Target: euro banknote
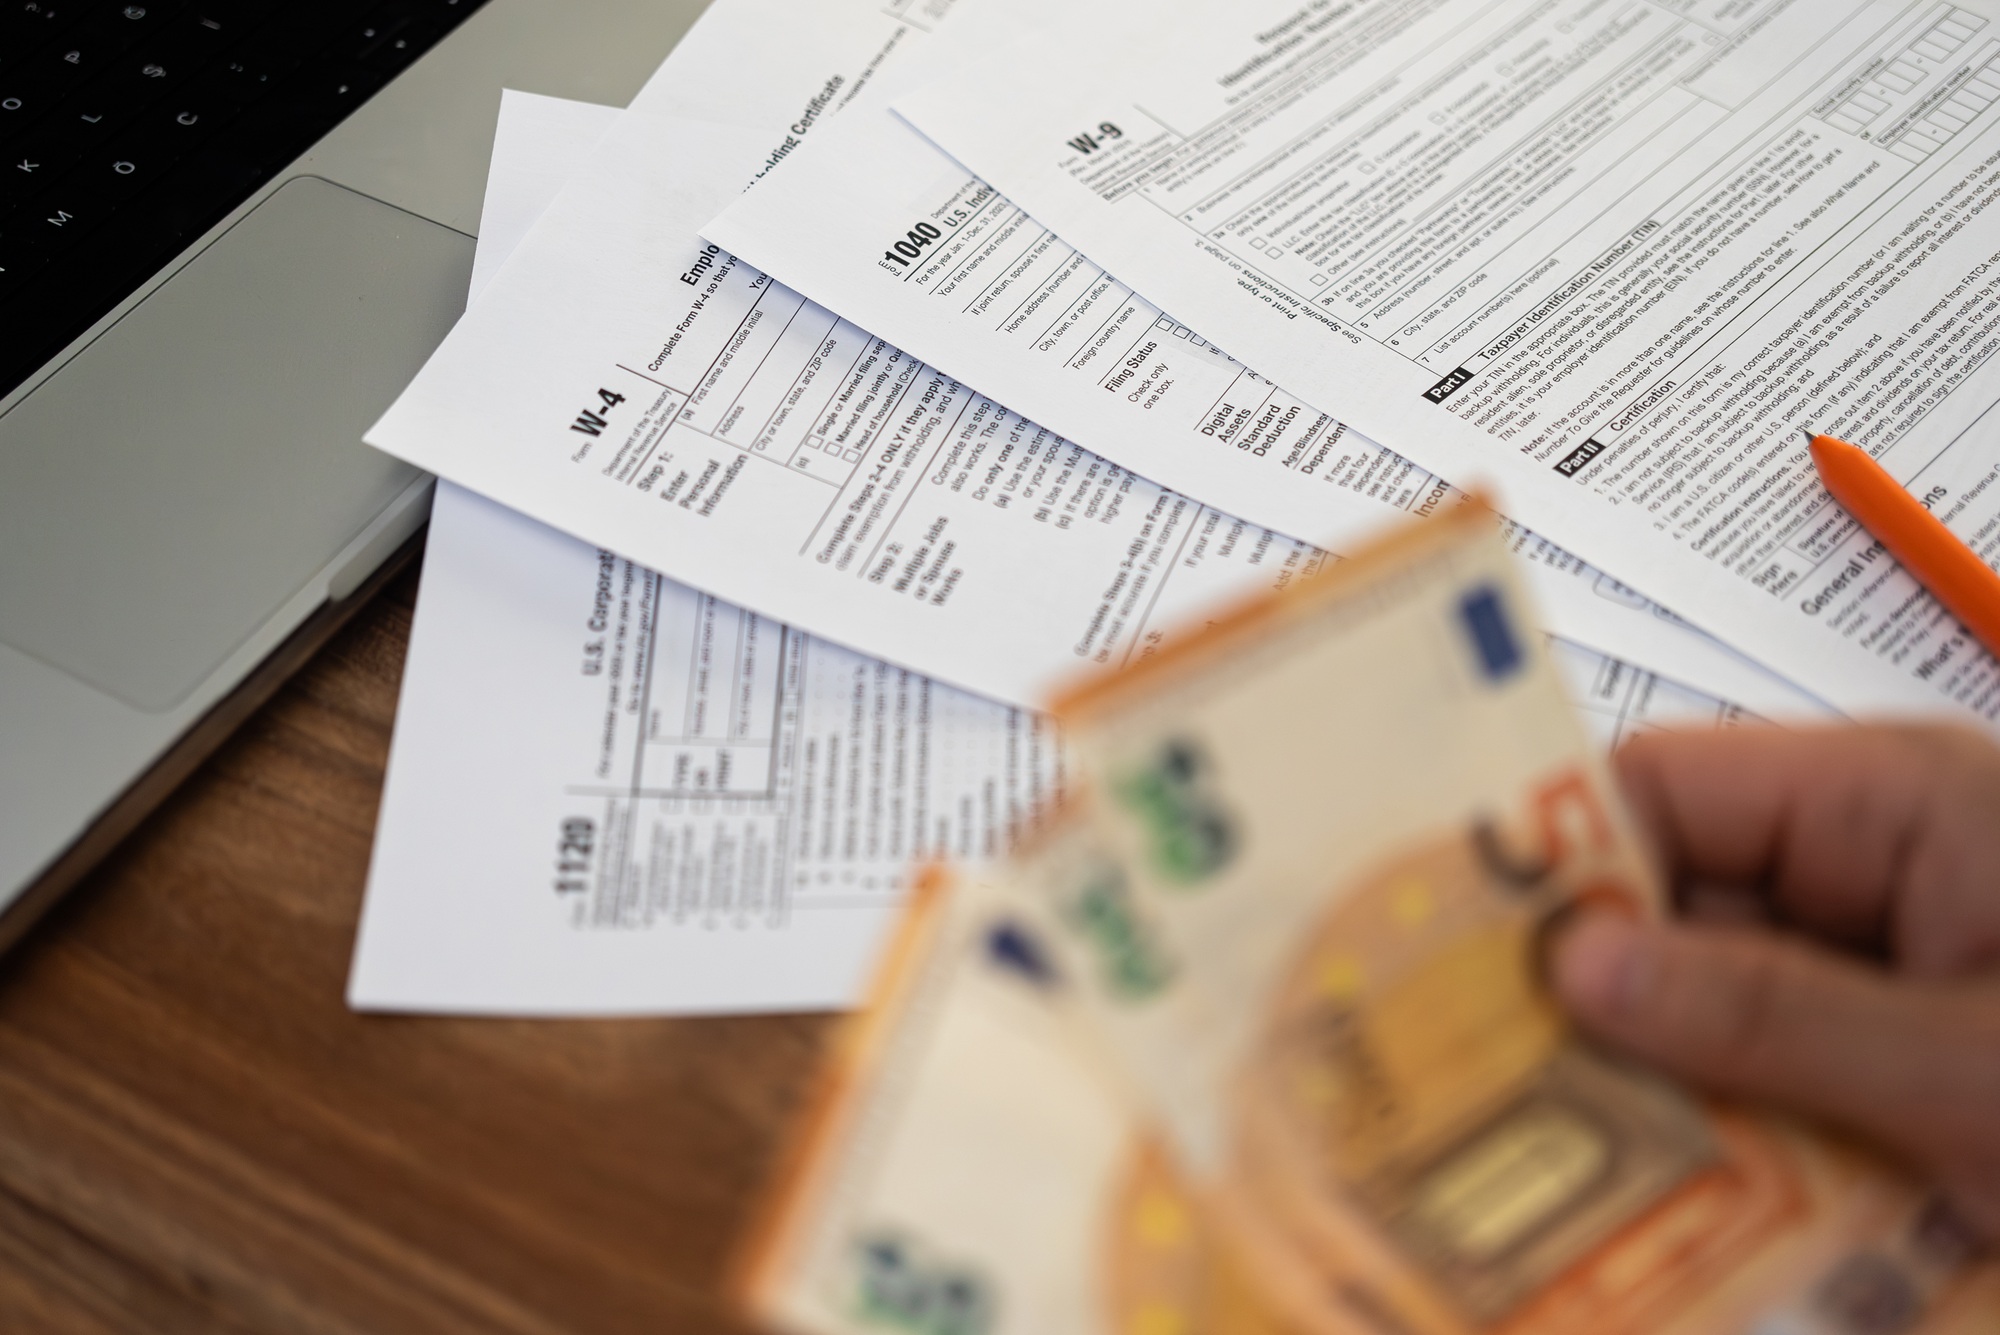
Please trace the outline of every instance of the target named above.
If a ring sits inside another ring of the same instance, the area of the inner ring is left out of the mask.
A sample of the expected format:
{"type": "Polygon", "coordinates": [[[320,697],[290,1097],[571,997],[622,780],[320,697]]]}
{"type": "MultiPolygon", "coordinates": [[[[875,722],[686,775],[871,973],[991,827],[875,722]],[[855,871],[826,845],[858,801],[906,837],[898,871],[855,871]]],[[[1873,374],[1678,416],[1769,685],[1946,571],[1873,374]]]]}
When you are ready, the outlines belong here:
{"type": "Polygon", "coordinates": [[[869,1007],[841,1049],[738,1288],[761,1321],[799,1335],[1068,1335],[1487,1335],[1738,1332],[1748,1335],[1947,1335],[2000,1329],[2000,1288],[1969,1233],[1939,1200],[1864,1149],[1771,1112],[1711,1102],[1582,1040],[1548,996],[1539,965],[1547,936],[1583,903],[1639,915],[1663,912],[1663,889],[1605,763],[1569,709],[1491,516],[1473,510],[1411,530],[1274,596],[1226,610],[1135,668],[1083,682],[1056,705],[1078,759],[1070,802],[993,885],[946,889],[949,873],[933,872],[869,1007]]]}
{"type": "Polygon", "coordinates": [[[1067,986],[1054,972],[1040,898],[1016,887],[961,885],[935,870],[922,881],[866,1009],[840,1042],[761,1224],[748,1243],[733,1287],[747,1311],[770,1327],[816,1335],[1095,1335],[1113,1331],[1147,1335],[1200,1330],[1239,1335],[1281,1335],[1282,1330],[1220,1249],[1213,1227],[1182,1190],[1170,1165],[1067,1013],[1067,986]]]}

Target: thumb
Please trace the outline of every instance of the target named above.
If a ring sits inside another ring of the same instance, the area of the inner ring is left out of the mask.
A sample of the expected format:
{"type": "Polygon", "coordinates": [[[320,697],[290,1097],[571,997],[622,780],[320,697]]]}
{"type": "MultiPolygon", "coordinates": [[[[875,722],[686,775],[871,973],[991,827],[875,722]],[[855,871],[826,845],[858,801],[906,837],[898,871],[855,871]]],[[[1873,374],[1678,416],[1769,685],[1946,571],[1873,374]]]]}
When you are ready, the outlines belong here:
{"type": "Polygon", "coordinates": [[[1967,1051],[1959,1009],[1950,997],[1782,937],[1762,932],[1643,923],[1602,912],[1585,916],[1555,939],[1550,972],[1558,996],[1585,1031],[1709,1092],[1779,1105],[1866,1133],[1926,1165],[1936,1167],[1939,1153],[1988,1139],[1978,1128],[1958,1125],[1969,1113],[1984,1118],[1994,1106],[1990,1091],[1967,1073],[1990,1064],[1967,1051]]]}

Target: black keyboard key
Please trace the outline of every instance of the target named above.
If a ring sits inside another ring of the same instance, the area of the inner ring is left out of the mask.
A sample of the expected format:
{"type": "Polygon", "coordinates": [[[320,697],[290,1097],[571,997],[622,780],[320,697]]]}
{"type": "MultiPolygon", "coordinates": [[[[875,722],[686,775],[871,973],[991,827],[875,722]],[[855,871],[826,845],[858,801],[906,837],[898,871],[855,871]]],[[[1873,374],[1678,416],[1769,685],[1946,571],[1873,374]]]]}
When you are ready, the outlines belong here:
{"type": "Polygon", "coordinates": [[[97,73],[139,40],[139,33],[112,27],[100,20],[86,21],[59,40],[46,46],[38,55],[38,61],[65,66],[79,77],[86,78],[97,73]]]}
{"type": "Polygon", "coordinates": [[[72,161],[135,124],[149,102],[141,90],[124,83],[99,81],[63,100],[54,112],[35,126],[23,140],[48,145],[43,150],[51,156],[64,154],[72,161]]]}
{"type": "Polygon", "coordinates": [[[94,145],[103,143],[109,136],[110,128],[102,117],[84,113],[73,103],[58,107],[8,144],[6,152],[9,158],[29,156],[40,162],[60,166],[73,161],[94,145]]]}
{"type": "Polygon", "coordinates": [[[182,14],[190,21],[197,21],[218,31],[230,35],[232,40],[239,40],[251,30],[270,21],[274,7],[266,0],[195,0],[182,14]]]}
{"type": "Polygon", "coordinates": [[[8,72],[0,69],[0,144],[6,144],[52,108],[57,100],[55,95],[28,88],[8,78],[8,72]]]}
{"type": "Polygon", "coordinates": [[[305,58],[320,59],[348,54],[332,45],[337,32],[351,25],[352,18],[363,6],[281,5],[268,10],[241,52],[248,61],[298,61],[305,58]]]}
{"type": "Polygon", "coordinates": [[[363,59],[363,63],[385,71],[392,77],[412,63],[455,25],[455,11],[440,8],[434,1],[422,7],[409,23],[370,47],[363,59]]]}
{"type": "MultiPolygon", "coordinates": [[[[206,77],[216,61],[191,55],[174,55],[152,49],[150,45],[120,55],[58,108],[59,116],[81,119],[91,125],[122,128],[144,109],[156,104],[181,97],[181,90],[206,77]]],[[[210,95],[206,100],[213,102],[228,100],[210,95]]]]}
{"type": "Polygon", "coordinates": [[[203,65],[225,54],[248,35],[252,25],[234,18],[227,20],[196,11],[187,11],[177,16],[159,33],[147,40],[144,46],[168,64],[203,65]]]}
{"type": "Polygon", "coordinates": [[[137,108],[159,100],[171,89],[188,82],[197,71],[197,61],[167,60],[164,54],[142,48],[117,58],[87,86],[85,93],[113,107],[137,108]]]}
{"type": "Polygon", "coordinates": [[[57,257],[99,223],[110,212],[65,183],[15,207],[5,224],[7,235],[46,262],[57,257]]]}
{"type": "Polygon", "coordinates": [[[43,266],[42,257],[24,245],[10,239],[4,232],[0,232],[0,301],[19,287],[43,266]]]}
{"type": "Polygon", "coordinates": [[[482,4],[480,0],[29,0],[0,0],[0,394],[10,389],[229,212],[482,4]],[[8,162],[33,164],[20,183],[7,180],[8,162]]]}
{"type": "Polygon", "coordinates": [[[261,165],[210,150],[188,159],[139,203],[114,220],[114,230],[131,228],[134,235],[127,248],[136,248],[140,234],[150,237],[155,233],[168,242],[170,251],[209,228],[227,209],[218,209],[217,200],[239,200],[250,193],[270,175],[261,165]]]}
{"type": "Polygon", "coordinates": [[[72,65],[57,56],[45,55],[28,62],[0,69],[0,139],[17,133],[53,110],[62,99],[82,85],[86,78],[80,66],[72,65]]]}
{"type": "Polygon", "coordinates": [[[277,96],[260,105],[255,115],[245,117],[244,152],[274,169],[304,148],[297,144],[299,127],[311,127],[315,139],[371,97],[393,74],[353,63],[308,69],[286,77],[277,96]]]}
{"type": "Polygon", "coordinates": [[[159,178],[180,156],[170,145],[145,134],[127,134],[75,166],[65,178],[58,192],[67,191],[96,217],[122,205],[159,178]]]}
{"type": "Polygon", "coordinates": [[[141,284],[185,245],[182,238],[162,238],[153,230],[141,204],[114,217],[74,248],[45,261],[41,255],[31,254],[29,272],[5,303],[16,312],[35,312],[35,318],[0,321],[0,362],[10,373],[6,382],[16,384],[141,284]]]}
{"type": "Polygon", "coordinates": [[[239,49],[196,75],[200,96],[220,98],[236,105],[245,105],[260,98],[278,84],[301,63],[297,56],[284,53],[239,49]]]}
{"type": "Polygon", "coordinates": [[[76,167],[76,184],[101,203],[119,204],[152,183],[175,164],[202,145],[223,122],[220,117],[212,118],[186,110],[173,112],[153,107],[130,129],[85,157],[76,167]]]}
{"type": "Polygon", "coordinates": [[[11,144],[0,160],[0,211],[41,193],[75,162],[77,155],[75,146],[40,126],[11,144]]]}
{"type": "Polygon", "coordinates": [[[25,58],[35,52],[42,44],[57,39],[85,14],[86,6],[81,0],[5,0],[0,5],[0,52],[8,58],[25,58]]]}
{"type": "Polygon", "coordinates": [[[54,178],[57,173],[53,165],[32,154],[10,155],[0,161],[0,215],[40,193],[54,178]]]}
{"type": "Polygon", "coordinates": [[[36,118],[52,109],[54,104],[95,83],[101,75],[111,73],[123,52],[123,44],[101,40],[82,45],[72,38],[55,43],[35,58],[0,75],[0,83],[9,83],[22,90],[31,117],[36,118]]]}
{"type": "Polygon", "coordinates": [[[41,95],[67,96],[105,76],[123,72],[130,77],[166,77],[165,67],[154,61],[129,62],[123,58],[159,25],[150,20],[160,9],[129,4],[102,11],[76,25],[62,39],[47,45],[36,57],[16,67],[14,74],[40,86],[41,95]],[[137,74],[134,70],[150,63],[161,72],[156,76],[137,74]]]}
{"type": "Polygon", "coordinates": [[[0,72],[0,154],[8,152],[16,140],[56,105],[55,96],[43,96],[7,81],[5,72],[0,72]]]}
{"type": "Polygon", "coordinates": [[[378,67],[357,62],[333,66],[324,73],[302,80],[308,88],[316,87],[326,113],[342,118],[369,98],[387,82],[392,73],[378,67]]]}
{"type": "Polygon", "coordinates": [[[186,6],[186,0],[148,0],[144,3],[112,4],[99,6],[97,11],[75,27],[63,44],[82,49],[88,48],[103,56],[127,49],[164,31],[186,6]]]}
{"type": "Polygon", "coordinates": [[[406,6],[390,5],[360,24],[350,28],[342,37],[336,48],[337,54],[351,61],[367,62],[404,39],[416,21],[406,6]]]}
{"type": "Polygon", "coordinates": [[[145,110],[138,118],[136,132],[148,135],[164,145],[175,158],[182,156],[229,122],[238,108],[218,99],[203,99],[184,95],[170,98],[145,110]]]}

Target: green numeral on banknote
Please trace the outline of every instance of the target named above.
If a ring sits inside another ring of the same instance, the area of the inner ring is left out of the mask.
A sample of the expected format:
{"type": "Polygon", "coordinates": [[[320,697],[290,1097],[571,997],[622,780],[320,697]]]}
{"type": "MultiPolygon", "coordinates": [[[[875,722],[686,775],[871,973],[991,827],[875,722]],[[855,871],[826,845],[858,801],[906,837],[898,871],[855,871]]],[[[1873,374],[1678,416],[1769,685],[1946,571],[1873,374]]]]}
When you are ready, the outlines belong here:
{"type": "Polygon", "coordinates": [[[1163,745],[1154,763],[1123,781],[1116,790],[1122,802],[1147,828],[1154,865],[1168,880],[1186,885],[1201,884],[1229,865],[1239,843],[1233,818],[1208,785],[1210,763],[1198,745],[1185,740],[1172,740],[1163,745]]]}
{"type": "Polygon", "coordinates": [[[1111,993],[1129,1000],[1142,1000],[1158,994],[1171,983],[1177,970],[1138,913],[1123,874],[1112,864],[1099,864],[1081,889],[1063,905],[1063,918],[1080,934],[1098,960],[1111,993]]]}
{"type": "Polygon", "coordinates": [[[865,1323],[909,1335],[984,1335],[994,1326],[994,1305],[986,1284],[977,1276],[963,1269],[935,1262],[901,1238],[879,1235],[864,1240],[855,1250],[860,1271],[858,1315],[865,1323]]]}

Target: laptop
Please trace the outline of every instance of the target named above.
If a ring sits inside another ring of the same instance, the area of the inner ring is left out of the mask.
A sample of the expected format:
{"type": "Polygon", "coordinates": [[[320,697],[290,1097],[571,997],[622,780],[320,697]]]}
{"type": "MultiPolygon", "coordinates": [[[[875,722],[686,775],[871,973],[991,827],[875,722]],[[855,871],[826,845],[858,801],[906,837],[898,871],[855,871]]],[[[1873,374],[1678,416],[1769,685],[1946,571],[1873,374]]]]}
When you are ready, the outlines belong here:
{"type": "Polygon", "coordinates": [[[696,0],[0,0],[0,949],[13,942],[324,642],[412,552],[428,511],[431,479],[360,442],[461,313],[502,87],[624,105],[702,9],[696,0]]]}

